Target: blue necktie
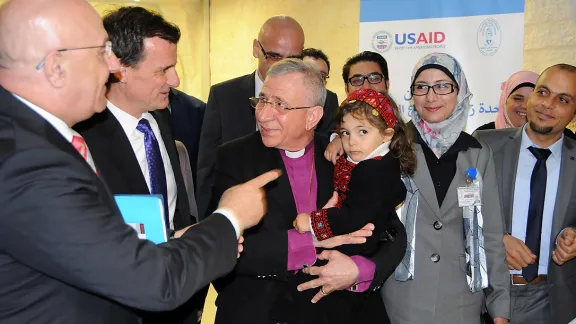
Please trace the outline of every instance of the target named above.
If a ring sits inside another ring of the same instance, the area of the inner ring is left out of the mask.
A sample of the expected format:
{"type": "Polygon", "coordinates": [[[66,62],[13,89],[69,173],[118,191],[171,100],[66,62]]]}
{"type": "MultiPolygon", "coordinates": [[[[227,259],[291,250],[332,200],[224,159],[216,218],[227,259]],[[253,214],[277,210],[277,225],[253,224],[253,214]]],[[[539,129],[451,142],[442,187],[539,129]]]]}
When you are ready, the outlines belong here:
{"type": "Polygon", "coordinates": [[[528,219],[526,231],[525,245],[536,255],[536,261],[522,270],[522,274],[526,281],[530,282],[537,278],[538,274],[541,236],[543,214],[546,190],[547,174],[546,160],[552,152],[548,149],[541,149],[533,147],[529,147],[530,152],[536,157],[537,161],[532,172],[530,186],[530,197],[528,215],[528,219]]]}
{"type": "Polygon", "coordinates": [[[170,231],[169,215],[167,203],[167,189],[166,174],[158,142],[154,133],[147,119],[143,119],[140,120],[136,129],[144,134],[144,140],[146,157],[148,164],[148,169],[149,173],[151,194],[162,195],[165,212],[165,224],[168,231],[170,231]]]}

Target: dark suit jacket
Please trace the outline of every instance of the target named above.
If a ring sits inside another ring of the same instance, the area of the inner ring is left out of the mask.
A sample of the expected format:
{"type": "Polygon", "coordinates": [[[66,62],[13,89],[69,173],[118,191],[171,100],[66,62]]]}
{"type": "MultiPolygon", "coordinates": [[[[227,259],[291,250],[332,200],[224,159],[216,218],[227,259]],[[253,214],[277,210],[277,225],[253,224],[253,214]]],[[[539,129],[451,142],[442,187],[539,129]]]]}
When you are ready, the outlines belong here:
{"type": "MultiPolygon", "coordinates": [[[[218,308],[216,324],[266,324],[273,322],[303,323],[301,318],[297,321],[285,320],[286,311],[298,312],[310,314],[325,314],[329,298],[325,298],[318,304],[320,308],[316,308],[309,302],[314,292],[296,292],[296,283],[313,279],[313,277],[300,273],[296,276],[293,271],[287,271],[287,230],[292,229],[292,223],[297,214],[295,204],[288,177],[278,149],[268,148],[263,145],[260,134],[255,132],[252,134],[225,144],[219,148],[215,170],[215,185],[214,200],[217,201],[223,191],[232,186],[243,182],[269,170],[279,168],[284,172],[277,180],[267,186],[267,214],[258,226],[245,232],[244,252],[234,272],[223,280],[213,283],[219,292],[216,304],[218,308]],[[313,308],[305,310],[289,302],[296,302],[306,298],[306,304],[299,302],[298,306],[308,305],[313,308]]],[[[345,291],[332,293],[337,310],[350,312],[359,311],[357,323],[386,323],[387,318],[380,295],[377,291],[403,257],[406,246],[406,233],[400,220],[395,216],[389,225],[397,231],[394,241],[382,244],[370,259],[376,264],[376,273],[369,292],[357,295],[356,305],[370,305],[370,311],[360,312],[363,306],[353,309],[349,298],[338,298],[337,295],[359,294],[345,291]],[[378,310],[379,321],[368,321],[378,310]]],[[[323,152],[328,143],[327,137],[315,136],[315,164],[318,184],[317,199],[317,206],[324,206],[331,196],[333,191],[332,181],[333,165],[323,157],[323,152]]],[[[334,323],[321,318],[318,323],[334,323]]]]}
{"type": "MultiPolygon", "coordinates": [[[[252,133],[256,130],[256,122],[254,109],[250,105],[248,98],[255,96],[255,72],[248,75],[243,76],[217,84],[211,87],[204,118],[200,141],[198,164],[198,172],[197,193],[200,217],[204,217],[209,212],[207,207],[210,200],[213,182],[213,169],[216,157],[216,151],[219,145],[252,133]]],[[[329,91],[324,108],[324,115],[315,132],[327,136],[335,127],[335,117],[339,103],[335,93],[329,91]]]]}
{"type": "MultiPolygon", "coordinates": [[[[522,137],[522,127],[512,129],[487,130],[475,132],[475,136],[489,145],[494,153],[494,159],[499,188],[501,206],[504,218],[504,230],[508,233],[512,232],[513,203],[517,169],[522,137]]],[[[557,236],[565,227],[576,227],[576,188],[575,184],[576,172],[576,140],[565,136],[563,141],[562,156],[557,196],[555,202],[552,227],[550,252],[554,250],[557,236]]],[[[551,323],[567,323],[576,317],[576,262],[575,258],[560,266],[551,259],[553,253],[550,253],[550,259],[548,265],[548,279],[550,286],[549,293],[552,318],[551,323]]]]}
{"type": "MultiPolygon", "coordinates": [[[[118,121],[108,108],[101,113],[96,114],[89,119],[74,126],[74,129],[84,137],[100,173],[114,194],[150,194],[145,179],[128,138],[118,121]]],[[[175,178],[177,190],[177,202],[173,221],[175,230],[180,229],[192,224],[189,205],[176,147],[170,125],[168,109],[151,112],[157,122],[170,160],[175,178]]]]}
{"type": "Polygon", "coordinates": [[[133,229],[125,224],[107,187],[78,153],[51,125],[0,86],[0,315],[0,324],[19,323],[138,323],[139,319],[131,307],[154,311],[173,309],[190,298],[193,293],[215,278],[229,272],[236,262],[237,244],[233,227],[223,215],[216,215],[186,232],[182,238],[157,246],[148,241],[139,239],[133,229]]]}
{"type": "Polygon", "coordinates": [[[188,152],[193,176],[194,184],[197,184],[197,164],[201,130],[206,104],[200,100],[176,89],[171,89],[169,96],[171,119],[171,123],[173,131],[174,139],[180,141],[185,145],[188,152]]]}

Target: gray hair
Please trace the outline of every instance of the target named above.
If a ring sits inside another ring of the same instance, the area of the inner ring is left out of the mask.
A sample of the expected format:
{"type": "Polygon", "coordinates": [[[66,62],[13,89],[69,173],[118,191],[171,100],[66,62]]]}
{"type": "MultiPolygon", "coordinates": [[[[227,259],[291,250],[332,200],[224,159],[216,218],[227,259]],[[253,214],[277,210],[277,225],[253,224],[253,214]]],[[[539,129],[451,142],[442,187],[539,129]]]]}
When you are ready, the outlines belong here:
{"type": "Polygon", "coordinates": [[[271,66],[266,75],[268,77],[280,76],[295,73],[301,74],[303,78],[303,82],[308,90],[307,97],[311,100],[313,100],[313,104],[319,106],[323,107],[325,103],[327,94],[324,82],[320,73],[310,64],[306,63],[299,59],[289,58],[280,61],[271,66]]]}

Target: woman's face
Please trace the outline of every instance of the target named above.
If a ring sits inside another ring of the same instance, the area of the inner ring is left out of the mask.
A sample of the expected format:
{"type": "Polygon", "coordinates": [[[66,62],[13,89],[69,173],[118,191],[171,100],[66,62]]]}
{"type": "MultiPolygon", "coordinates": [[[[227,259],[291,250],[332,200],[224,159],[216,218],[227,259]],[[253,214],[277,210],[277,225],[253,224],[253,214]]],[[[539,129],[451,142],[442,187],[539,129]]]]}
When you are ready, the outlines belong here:
{"type": "Polygon", "coordinates": [[[431,68],[423,71],[419,74],[414,83],[415,86],[421,85],[425,85],[430,87],[428,94],[420,96],[413,95],[415,109],[423,120],[429,123],[437,123],[446,120],[455,108],[457,103],[457,85],[443,72],[437,69],[431,68]],[[454,89],[452,93],[441,95],[437,95],[432,87],[436,85],[440,85],[447,86],[452,85],[454,89]]]}
{"type": "Polygon", "coordinates": [[[506,112],[508,116],[510,121],[514,127],[520,127],[524,125],[527,121],[526,116],[526,107],[530,94],[533,92],[534,88],[530,87],[523,87],[516,90],[508,96],[505,105],[506,112]]]}

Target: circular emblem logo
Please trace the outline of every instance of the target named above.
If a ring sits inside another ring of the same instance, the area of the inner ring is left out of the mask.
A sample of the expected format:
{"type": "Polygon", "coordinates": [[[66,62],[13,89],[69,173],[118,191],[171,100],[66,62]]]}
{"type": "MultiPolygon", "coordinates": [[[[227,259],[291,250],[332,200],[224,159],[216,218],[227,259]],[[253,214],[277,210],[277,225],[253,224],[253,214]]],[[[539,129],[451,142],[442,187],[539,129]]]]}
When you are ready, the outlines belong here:
{"type": "Polygon", "coordinates": [[[479,51],[485,56],[491,56],[495,54],[498,50],[501,44],[502,36],[500,27],[498,23],[493,18],[488,18],[481,23],[478,30],[477,37],[477,43],[479,51]]]}
{"type": "Polygon", "coordinates": [[[372,42],[372,46],[374,50],[380,53],[383,53],[389,50],[393,44],[392,36],[388,33],[384,31],[379,31],[373,35],[372,42]]]}

